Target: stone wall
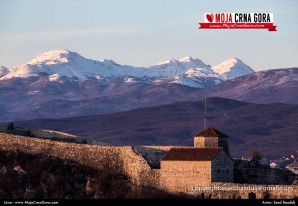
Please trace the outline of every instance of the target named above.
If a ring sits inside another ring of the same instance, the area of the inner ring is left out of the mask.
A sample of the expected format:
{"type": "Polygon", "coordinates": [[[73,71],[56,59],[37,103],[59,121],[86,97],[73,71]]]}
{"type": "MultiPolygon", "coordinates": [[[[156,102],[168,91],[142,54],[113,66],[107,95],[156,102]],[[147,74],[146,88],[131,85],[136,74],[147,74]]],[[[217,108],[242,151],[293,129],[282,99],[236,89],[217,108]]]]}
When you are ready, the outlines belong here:
{"type": "Polygon", "coordinates": [[[58,141],[71,142],[80,143],[84,144],[87,143],[87,140],[78,136],[73,135],[61,132],[49,130],[34,129],[28,128],[15,127],[11,130],[9,130],[5,127],[1,127],[0,125],[0,132],[3,133],[17,135],[25,136],[30,137],[36,137],[44,139],[50,139],[58,141]]]}
{"type": "Polygon", "coordinates": [[[120,157],[119,157],[122,161],[122,167],[125,174],[130,177],[130,180],[135,184],[140,185],[151,186],[156,187],[158,184],[158,180],[159,176],[158,171],[152,170],[150,166],[140,153],[136,153],[132,147],[130,146],[124,146],[126,147],[121,147],[120,152],[120,157]]]}
{"type": "Polygon", "coordinates": [[[134,146],[133,148],[135,152],[141,154],[143,158],[145,158],[148,163],[151,167],[152,168],[156,168],[154,169],[160,168],[160,162],[161,158],[174,146],[134,146]]]}
{"type": "Polygon", "coordinates": [[[202,148],[205,147],[204,137],[200,137],[196,136],[194,138],[194,147],[202,148]]]}
{"type": "Polygon", "coordinates": [[[190,192],[194,186],[202,186],[202,185],[206,186],[210,185],[211,179],[211,161],[161,161],[160,178],[160,187],[174,194],[179,194],[184,193],[186,194],[190,192]]]}
{"type": "Polygon", "coordinates": [[[0,146],[1,150],[20,150],[27,153],[32,154],[44,154],[49,155],[63,159],[67,159],[75,161],[81,164],[99,169],[106,167],[113,167],[114,169],[118,169],[122,166],[121,161],[119,161],[120,152],[120,148],[118,147],[103,146],[82,144],[61,142],[55,141],[29,137],[12,135],[8,134],[0,134],[0,146]]]}
{"type": "Polygon", "coordinates": [[[152,170],[145,159],[143,158],[141,154],[136,153],[131,146],[103,146],[95,145],[60,142],[49,140],[6,134],[0,134],[0,150],[19,150],[31,154],[44,154],[49,155],[63,159],[70,160],[77,162],[80,164],[98,169],[110,169],[120,173],[126,174],[130,181],[137,185],[158,186],[159,170],[152,170]]]}
{"type": "Polygon", "coordinates": [[[29,135],[29,130],[25,128],[15,127],[11,130],[8,130],[7,127],[0,126],[0,133],[12,134],[16,135],[27,136],[29,135]]]}
{"type": "Polygon", "coordinates": [[[204,197],[217,198],[248,198],[248,196],[259,198],[297,198],[298,190],[297,186],[293,186],[293,190],[288,190],[252,191],[247,190],[227,191],[206,191],[198,190],[199,186],[205,185],[206,186],[215,185],[228,187],[259,186],[267,186],[261,185],[225,183],[218,183],[214,182],[210,183],[211,179],[210,175],[211,165],[210,161],[202,162],[190,162],[186,163],[167,161],[162,161],[161,166],[163,170],[153,169],[143,157],[142,153],[149,152],[160,154],[167,151],[171,147],[149,147],[145,146],[141,147],[121,146],[105,146],[82,144],[61,142],[43,139],[20,136],[0,133],[0,149],[8,151],[11,150],[19,150],[31,154],[45,154],[67,160],[71,160],[83,165],[99,169],[110,169],[120,173],[126,174],[130,181],[138,185],[143,185],[155,187],[166,190],[175,194],[179,194],[190,195],[194,197],[202,197],[203,192],[204,197]]]}
{"type": "Polygon", "coordinates": [[[225,152],[229,155],[230,155],[229,151],[228,142],[227,138],[217,137],[209,137],[197,136],[195,137],[194,138],[194,147],[201,148],[207,148],[205,147],[211,148],[218,147],[222,147],[225,152]]]}
{"type": "Polygon", "coordinates": [[[194,147],[203,148],[213,148],[218,147],[218,137],[209,137],[198,136],[194,137],[194,147]]]}

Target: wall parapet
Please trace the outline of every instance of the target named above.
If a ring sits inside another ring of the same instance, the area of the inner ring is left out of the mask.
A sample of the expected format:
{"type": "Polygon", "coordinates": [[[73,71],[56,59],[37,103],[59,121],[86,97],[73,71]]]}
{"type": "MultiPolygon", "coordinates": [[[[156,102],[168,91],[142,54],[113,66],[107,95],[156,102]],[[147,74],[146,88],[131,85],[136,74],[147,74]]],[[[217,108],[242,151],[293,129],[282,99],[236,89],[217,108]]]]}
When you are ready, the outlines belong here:
{"type": "Polygon", "coordinates": [[[158,186],[158,172],[153,170],[141,154],[136,153],[131,146],[111,146],[99,145],[81,144],[70,142],[55,141],[44,139],[20,136],[8,134],[0,134],[0,146],[1,150],[19,150],[31,154],[44,154],[49,155],[63,159],[74,161],[86,166],[92,167],[96,169],[111,169],[118,173],[123,173],[127,175],[131,182],[138,185],[153,186],[158,186]]]}
{"type": "Polygon", "coordinates": [[[112,144],[102,142],[96,140],[86,139],[80,136],[74,135],[71,134],[58,131],[49,130],[35,129],[29,128],[15,127],[11,130],[8,130],[7,127],[0,126],[0,133],[10,134],[15,135],[30,137],[34,137],[42,139],[47,139],[56,141],[69,142],[84,144],[101,145],[110,145],[112,144]]]}
{"type": "MultiPolygon", "coordinates": [[[[109,146],[99,145],[81,144],[70,142],[66,142],[20,136],[8,134],[0,133],[0,149],[5,151],[18,150],[31,154],[44,154],[66,160],[71,160],[83,165],[102,170],[103,169],[110,169],[117,173],[125,174],[132,183],[141,186],[147,186],[162,189],[160,185],[160,169],[155,169],[151,167],[145,159],[142,153],[147,152],[165,152],[171,147],[154,147],[140,146],[136,147],[126,146],[109,146]]],[[[266,187],[270,189],[266,190],[246,190],[242,189],[226,191],[228,190],[215,190],[211,191],[203,190],[200,186],[183,191],[186,195],[198,198],[240,198],[244,199],[251,198],[263,198],[280,199],[278,198],[291,199],[298,198],[298,185],[268,185],[233,183],[212,182],[209,186],[231,187],[248,187],[259,188],[266,187]],[[293,189],[281,190],[282,187],[290,187],[293,189]]]]}

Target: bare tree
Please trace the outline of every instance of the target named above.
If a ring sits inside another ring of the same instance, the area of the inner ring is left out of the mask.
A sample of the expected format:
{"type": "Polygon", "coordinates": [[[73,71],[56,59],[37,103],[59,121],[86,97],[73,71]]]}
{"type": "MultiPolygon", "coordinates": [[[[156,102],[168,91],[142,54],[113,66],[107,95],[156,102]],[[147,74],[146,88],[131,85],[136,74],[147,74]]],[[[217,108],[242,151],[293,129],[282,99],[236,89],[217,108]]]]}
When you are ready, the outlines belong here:
{"type": "Polygon", "coordinates": [[[251,159],[257,162],[262,159],[263,155],[255,148],[253,148],[252,150],[251,148],[250,155],[251,155],[251,159]]]}

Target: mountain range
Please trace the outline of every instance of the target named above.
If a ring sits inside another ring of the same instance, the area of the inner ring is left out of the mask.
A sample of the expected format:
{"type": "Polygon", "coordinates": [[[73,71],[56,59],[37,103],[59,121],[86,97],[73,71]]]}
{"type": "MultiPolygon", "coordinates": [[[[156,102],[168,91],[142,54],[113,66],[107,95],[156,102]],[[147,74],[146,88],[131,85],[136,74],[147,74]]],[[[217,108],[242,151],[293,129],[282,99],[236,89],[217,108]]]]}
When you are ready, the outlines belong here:
{"type": "Polygon", "coordinates": [[[203,99],[206,91],[208,97],[221,97],[259,103],[283,103],[298,104],[298,99],[297,91],[298,87],[298,68],[270,70],[255,72],[240,60],[233,58],[213,67],[205,64],[197,58],[187,57],[178,60],[172,59],[147,68],[122,65],[116,63],[112,60],[106,60],[98,61],[87,59],[74,52],[66,50],[53,50],[37,56],[27,63],[11,69],[0,67],[0,122],[4,122],[42,118],[62,118],[86,115],[104,114],[140,108],[167,104],[179,101],[194,101],[203,99]]]}
{"type": "Polygon", "coordinates": [[[298,68],[289,68],[285,69],[278,69],[262,71],[256,72],[249,75],[242,76],[222,83],[221,84],[207,89],[208,96],[213,97],[220,97],[234,99],[248,102],[265,104],[270,103],[279,103],[294,104],[298,104],[298,68]]]}
{"type": "Polygon", "coordinates": [[[11,69],[9,72],[3,67],[0,74],[0,80],[5,80],[18,77],[21,78],[35,77],[44,74],[48,75],[48,81],[59,81],[60,77],[65,77],[80,80],[84,80],[94,78],[106,83],[112,80],[119,79],[123,79],[123,81],[128,83],[135,82],[144,82],[157,84],[164,83],[176,83],[199,88],[205,87],[205,79],[207,78],[209,84],[214,85],[219,83],[225,80],[248,74],[254,72],[251,68],[238,59],[232,58],[214,67],[204,64],[200,59],[189,57],[185,57],[178,60],[174,59],[159,63],[153,66],[145,68],[143,67],[134,67],[125,65],[121,65],[109,59],[106,59],[99,61],[87,59],[77,53],[66,50],[52,50],[37,56],[29,62],[11,69]]]}

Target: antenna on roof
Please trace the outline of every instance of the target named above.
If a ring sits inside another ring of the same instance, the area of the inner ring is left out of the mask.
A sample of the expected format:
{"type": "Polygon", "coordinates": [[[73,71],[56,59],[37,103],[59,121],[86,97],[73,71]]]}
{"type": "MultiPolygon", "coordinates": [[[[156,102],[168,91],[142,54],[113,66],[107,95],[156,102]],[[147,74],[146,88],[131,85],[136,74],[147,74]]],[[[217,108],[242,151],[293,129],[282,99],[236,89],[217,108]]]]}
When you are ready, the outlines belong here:
{"type": "Polygon", "coordinates": [[[206,128],[206,118],[207,120],[206,109],[207,104],[206,95],[206,78],[205,76],[205,80],[204,93],[204,131],[206,128]]]}

